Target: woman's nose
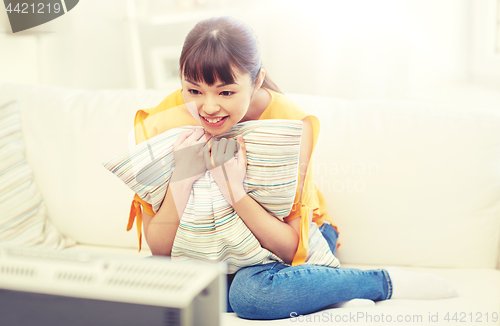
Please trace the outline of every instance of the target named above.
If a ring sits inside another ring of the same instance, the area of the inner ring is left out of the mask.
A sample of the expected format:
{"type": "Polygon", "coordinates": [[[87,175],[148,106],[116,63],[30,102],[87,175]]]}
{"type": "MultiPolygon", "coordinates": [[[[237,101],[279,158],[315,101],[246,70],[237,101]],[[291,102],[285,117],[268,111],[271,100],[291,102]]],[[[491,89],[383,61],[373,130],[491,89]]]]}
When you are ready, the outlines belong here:
{"type": "Polygon", "coordinates": [[[220,111],[220,106],[214,100],[210,98],[206,98],[202,104],[202,111],[204,112],[208,115],[214,115],[218,112],[220,111]]]}

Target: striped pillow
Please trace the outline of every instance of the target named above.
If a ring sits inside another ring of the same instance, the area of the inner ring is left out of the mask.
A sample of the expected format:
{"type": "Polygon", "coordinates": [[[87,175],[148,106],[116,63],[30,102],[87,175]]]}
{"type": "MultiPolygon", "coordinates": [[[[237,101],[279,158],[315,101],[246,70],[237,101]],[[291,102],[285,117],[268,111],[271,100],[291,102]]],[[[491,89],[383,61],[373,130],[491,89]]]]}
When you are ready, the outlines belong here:
{"type": "Polygon", "coordinates": [[[39,249],[61,249],[75,243],[70,239],[65,239],[53,226],[47,217],[45,204],[32,177],[32,171],[24,156],[25,149],[20,119],[20,115],[17,100],[0,106],[0,246],[16,246],[35,247],[39,249]]]}
{"type": "MultiPolygon", "coordinates": [[[[184,259],[191,258],[213,261],[226,261],[231,273],[244,266],[282,260],[261,246],[259,242],[223,196],[210,172],[206,171],[194,184],[172,248],[172,258],[184,259]]],[[[301,120],[259,120],[239,123],[226,133],[215,138],[236,138],[242,134],[246,145],[248,166],[244,186],[248,194],[272,215],[281,220],[288,216],[293,205],[296,193],[302,124],[301,120]]],[[[186,126],[169,130],[135,146],[131,150],[103,163],[104,167],[120,178],[123,182],[143,199],[152,205],[154,212],[158,211],[162,203],[174,166],[173,144],[183,130],[200,127],[186,126]]]]}
{"type": "MultiPolygon", "coordinates": [[[[273,215],[282,220],[289,215],[295,197],[302,126],[302,121],[298,120],[260,120],[243,122],[236,125],[223,135],[213,136],[217,140],[224,138],[236,138],[242,135],[245,141],[247,152],[247,175],[244,184],[248,194],[256,200],[273,215]]],[[[121,179],[124,183],[144,200],[151,204],[155,213],[159,210],[166,192],[167,187],[174,168],[173,144],[181,133],[186,129],[199,128],[199,126],[186,126],[169,130],[135,146],[132,149],[102,163],[104,167],[121,179]]]]}

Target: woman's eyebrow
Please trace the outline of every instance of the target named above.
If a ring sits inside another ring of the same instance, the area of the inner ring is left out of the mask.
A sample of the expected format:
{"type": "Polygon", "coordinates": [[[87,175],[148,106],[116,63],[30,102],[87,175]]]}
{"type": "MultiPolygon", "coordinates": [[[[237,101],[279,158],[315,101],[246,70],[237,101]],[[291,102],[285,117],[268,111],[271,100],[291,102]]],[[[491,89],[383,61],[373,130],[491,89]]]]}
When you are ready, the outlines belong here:
{"type": "Polygon", "coordinates": [[[198,87],[199,87],[201,86],[196,83],[194,83],[194,82],[187,79],[186,80],[186,81],[198,87]]]}
{"type": "Polygon", "coordinates": [[[235,82],[233,83],[226,83],[220,84],[217,86],[216,86],[217,88],[226,86],[231,85],[239,85],[235,82]]]}
{"type": "MultiPolygon", "coordinates": [[[[239,85],[235,82],[233,83],[226,83],[220,84],[217,86],[216,87],[218,88],[230,85],[239,85]]],[[[193,82],[193,81],[186,79],[186,81],[198,87],[200,87],[200,85],[197,85],[199,84],[193,82]]]]}

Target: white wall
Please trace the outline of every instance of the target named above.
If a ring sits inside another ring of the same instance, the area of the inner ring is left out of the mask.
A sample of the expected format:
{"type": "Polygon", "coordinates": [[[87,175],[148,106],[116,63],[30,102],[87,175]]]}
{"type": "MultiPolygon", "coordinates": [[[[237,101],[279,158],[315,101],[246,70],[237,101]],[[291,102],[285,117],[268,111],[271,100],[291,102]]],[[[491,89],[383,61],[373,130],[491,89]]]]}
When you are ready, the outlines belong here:
{"type": "Polygon", "coordinates": [[[272,68],[273,75],[284,89],[292,91],[349,98],[394,98],[405,97],[411,89],[429,87],[436,84],[467,79],[467,69],[469,33],[469,0],[410,1],[390,0],[368,1],[361,0],[347,1],[317,1],[309,1],[306,6],[300,1],[280,1],[275,7],[292,3],[281,17],[280,11],[270,15],[269,26],[274,26],[265,34],[268,51],[268,63],[272,68]],[[276,42],[276,48],[271,46],[276,42]]]}
{"type": "Polygon", "coordinates": [[[497,29],[497,24],[500,24],[497,20],[500,16],[500,5],[498,0],[485,0],[481,1],[473,1],[471,9],[473,25],[472,23],[471,64],[470,68],[472,80],[477,83],[500,89],[500,53],[495,49],[497,37],[500,39],[500,35],[495,35],[500,28],[497,29]]]}
{"type": "MultiPolygon", "coordinates": [[[[255,31],[262,46],[263,61],[270,75],[284,92],[296,92],[347,98],[406,98],[441,85],[466,82],[488,70],[479,63],[471,49],[471,37],[480,34],[480,26],[472,26],[475,15],[496,0],[475,1],[471,0],[350,0],[311,0],[307,1],[289,0],[275,0],[266,2],[258,1],[252,7],[234,15],[248,23],[255,31]]],[[[42,25],[44,30],[56,32],[41,34],[38,45],[35,36],[14,36],[0,33],[0,81],[34,82],[93,89],[135,87],[131,48],[126,18],[126,0],[86,0],[80,2],[72,11],[58,19],[42,25]]],[[[149,33],[149,42],[180,42],[194,22],[181,27],[173,25],[158,33],[149,33]]],[[[149,75],[147,87],[154,87],[149,75]]],[[[0,19],[6,19],[2,11],[0,19]]]]}
{"type": "Polygon", "coordinates": [[[79,2],[75,8],[59,19],[54,20],[50,28],[58,32],[44,38],[41,54],[43,62],[43,83],[94,89],[109,88],[130,88],[130,69],[131,65],[125,12],[124,0],[87,0],[79,2]]]}
{"type": "Polygon", "coordinates": [[[7,16],[5,10],[0,10],[0,26],[4,30],[0,35],[0,81],[9,82],[43,83],[71,87],[97,89],[106,88],[129,88],[131,80],[128,36],[126,26],[124,0],[87,0],[79,2],[75,8],[66,14],[54,20],[35,28],[35,34],[19,36],[10,32],[10,28],[7,22],[7,16]]]}

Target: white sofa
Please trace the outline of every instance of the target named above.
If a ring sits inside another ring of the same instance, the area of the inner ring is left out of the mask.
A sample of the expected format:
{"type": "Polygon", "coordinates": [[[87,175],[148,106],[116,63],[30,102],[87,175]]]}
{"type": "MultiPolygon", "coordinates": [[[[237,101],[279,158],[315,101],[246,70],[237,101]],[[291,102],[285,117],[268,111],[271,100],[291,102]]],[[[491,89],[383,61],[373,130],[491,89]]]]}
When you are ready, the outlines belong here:
{"type": "MultiPolygon", "coordinates": [[[[328,211],[339,228],[341,245],[337,255],[344,267],[368,269],[396,265],[411,270],[432,272],[450,281],[460,294],[458,298],[430,301],[408,300],[387,300],[368,307],[326,309],[311,315],[266,322],[277,325],[305,322],[309,325],[406,323],[418,325],[461,324],[500,325],[500,275],[499,264],[500,242],[500,111],[482,109],[478,107],[451,107],[429,103],[408,101],[355,101],[296,94],[286,94],[304,110],[316,115],[321,123],[321,131],[313,157],[315,179],[328,204],[328,211]]],[[[170,92],[147,90],[91,90],[62,88],[53,86],[9,84],[3,83],[0,87],[0,104],[19,99],[27,159],[33,170],[35,180],[46,203],[50,219],[60,232],[76,241],[77,245],[63,250],[129,254],[140,258],[150,255],[145,238],[139,254],[136,228],[126,233],[129,210],[133,194],[122,182],[103,167],[102,162],[128,148],[128,137],[136,110],[155,106],[170,92]]],[[[239,318],[234,314],[224,314],[224,325],[252,325],[259,322],[239,318]]]]}

